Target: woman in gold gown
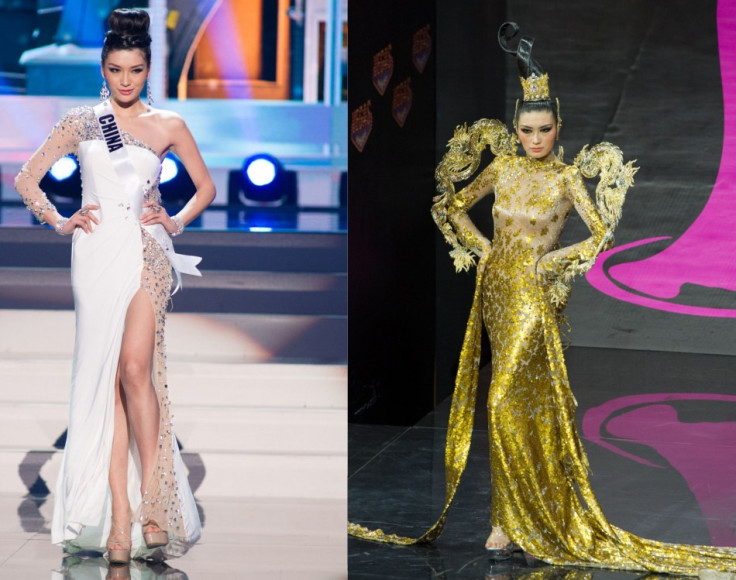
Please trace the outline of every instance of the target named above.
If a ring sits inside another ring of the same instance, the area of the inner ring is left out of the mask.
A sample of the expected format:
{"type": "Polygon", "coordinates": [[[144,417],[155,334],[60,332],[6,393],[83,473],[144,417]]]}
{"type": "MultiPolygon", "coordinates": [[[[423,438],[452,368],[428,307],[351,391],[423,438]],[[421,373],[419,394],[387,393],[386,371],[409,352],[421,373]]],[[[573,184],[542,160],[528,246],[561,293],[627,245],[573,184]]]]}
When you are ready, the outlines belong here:
{"type": "Polygon", "coordinates": [[[576,427],[575,414],[576,403],[568,381],[558,325],[569,292],[571,279],[591,267],[598,253],[611,245],[626,190],[633,184],[634,164],[623,164],[620,150],[607,142],[580,152],[573,165],[566,165],[552,150],[561,127],[558,102],[549,97],[548,76],[531,56],[533,39],[522,37],[516,50],[509,50],[507,44],[519,31],[514,23],[506,23],[498,33],[503,50],[517,55],[524,95],[513,121],[518,134],[511,135],[500,121],[479,120],[470,129],[459,126],[436,173],[440,193],[431,212],[452,249],[457,270],[468,269],[478,256],[476,289],[461,353],[450,415],[446,447],[446,505],[438,521],[420,538],[407,538],[349,523],[349,533],[361,538],[404,545],[431,542],[440,535],[467,460],[475,405],[482,324],[487,328],[493,354],[492,375],[488,399],[490,457],[492,478],[491,533],[485,545],[495,557],[507,557],[516,546],[548,563],[697,575],[698,570],[736,571],[736,549],[670,544],[640,538],[608,523],[590,486],[588,461],[576,427]],[[495,197],[493,208],[493,240],[488,240],[466,215],[469,208],[491,192],[495,197]],[[567,218],[573,209],[579,213],[592,235],[581,242],[561,249],[558,242],[567,218]],[[489,145],[496,158],[466,187],[456,194],[453,183],[467,179],[477,171],[481,151],[489,145]],[[582,177],[599,176],[595,204],[589,196],[582,177]],[[517,135],[526,156],[517,155],[517,135]]]}

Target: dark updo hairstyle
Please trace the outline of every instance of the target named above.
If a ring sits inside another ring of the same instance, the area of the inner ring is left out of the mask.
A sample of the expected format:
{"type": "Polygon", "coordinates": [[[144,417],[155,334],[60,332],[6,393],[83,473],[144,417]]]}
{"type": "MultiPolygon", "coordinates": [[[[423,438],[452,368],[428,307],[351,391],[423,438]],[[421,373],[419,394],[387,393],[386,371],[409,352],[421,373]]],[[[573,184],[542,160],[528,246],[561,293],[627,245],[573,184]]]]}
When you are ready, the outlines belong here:
{"type": "Polygon", "coordinates": [[[116,9],[110,15],[108,21],[109,29],[106,33],[100,59],[105,62],[110,52],[118,50],[132,50],[137,49],[141,50],[149,68],[151,63],[151,38],[148,32],[151,19],[146,11],[137,9],[116,9]]]}
{"type": "MultiPolygon", "coordinates": [[[[498,42],[504,52],[515,55],[520,76],[525,79],[533,75],[540,76],[544,74],[544,70],[541,66],[531,55],[534,38],[525,36],[520,38],[516,49],[509,48],[509,43],[519,32],[519,26],[514,22],[506,22],[500,26],[498,34],[498,42]]],[[[528,101],[522,100],[517,102],[514,124],[515,129],[521,114],[527,112],[551,112],[559,128],[561,124],[558,101],[551,98],[543,100],[528,101]]]]}

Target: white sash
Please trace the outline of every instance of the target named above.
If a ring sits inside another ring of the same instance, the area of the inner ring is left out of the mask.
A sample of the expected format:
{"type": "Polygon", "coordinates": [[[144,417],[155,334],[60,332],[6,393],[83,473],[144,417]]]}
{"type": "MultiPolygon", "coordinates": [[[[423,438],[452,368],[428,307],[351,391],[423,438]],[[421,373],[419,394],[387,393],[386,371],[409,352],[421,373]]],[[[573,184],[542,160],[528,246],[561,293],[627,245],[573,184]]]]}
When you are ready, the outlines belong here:
{"type": "MultiPolygon", "coordinates": [[[[133,166],[123,142],[121,133],[119,129],[109,100],[106,100],[93,107],[96,116],[110,155],[113,166],[128,197],[132,207],[136,210],[136,215],[140,216],[143,210],[139,193],[142,187],[139,177],[133,166]]],[[[168,233],[160,223],[149,226],[143,226],[162,248],[176,275],[177,281],[173,294],[182,287],[181,273],[197,276],[203,275],[196,267],[202,258],[197,256],[184,255],[175,253],[172,241],[168,233]]]]}

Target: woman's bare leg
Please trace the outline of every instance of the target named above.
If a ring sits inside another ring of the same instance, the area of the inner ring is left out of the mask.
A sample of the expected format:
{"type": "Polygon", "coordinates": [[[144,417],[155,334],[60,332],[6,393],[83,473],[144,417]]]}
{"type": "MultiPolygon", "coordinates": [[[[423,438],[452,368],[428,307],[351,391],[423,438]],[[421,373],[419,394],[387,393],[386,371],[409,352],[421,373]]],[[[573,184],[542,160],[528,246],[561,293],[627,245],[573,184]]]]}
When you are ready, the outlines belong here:
{"type": "Polygon", "coordinates": [[[126,409],[125,395],[122,389],[118,375],[116,375],[115,386],[114,432],[109,477],[112,500],[112,524],[108,548],[115,549],[124,549],[129,547],[130,506],[127,491],[127,478],[129,439],[130,435],[126,409]],[[121,530],[127,532],[122,534],[121,530]]]}
{"type": "Polygon", "coordinates": [[[151,376],[155,343],[155,323],[153,307],[149,296],[141,289],[136,293],[129,306],[126,317],[125,327],[120,356],[120,377],[125,399],[128,418],[140,456],[142,473],[141,494],[145,491],[149,478],[152,474],[156,457],[159,431],[160,413],[158,403],[151,376]]]}

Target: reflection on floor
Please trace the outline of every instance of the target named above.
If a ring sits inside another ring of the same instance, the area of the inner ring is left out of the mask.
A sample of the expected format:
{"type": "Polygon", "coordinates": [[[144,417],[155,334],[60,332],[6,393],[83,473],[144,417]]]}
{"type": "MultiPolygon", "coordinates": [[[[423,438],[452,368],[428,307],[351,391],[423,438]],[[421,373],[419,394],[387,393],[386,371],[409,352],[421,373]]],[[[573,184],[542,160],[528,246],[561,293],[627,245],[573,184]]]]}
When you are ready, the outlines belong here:
{"type": "Polygon", "coordinates": [[[188,580],[189,576],[185,573],[164,563],[132,562],[126,565],[111,565],[102,557],[90,557],[82,558],[70,557],[65,560],[60,571],[54,575],[60,579],[102,578],[103,576],[108,579],[123,580],[135,578],[150,579],[166,578],[172,580],[188,580]]]}
{"type": "MultiPolygon", "coordinates": [[[[579,404],[578,420],[586,423],[586,445],[593,473],[592,484],[609,521],[638,535],[669,542],[736,546],[736,491],[732,484],[736,476],[736,403],[733,395],[736,357],[573,347],[566,352],[571,383],[579,404]]],[[[643,574],[550,567],[527,555],[515,554],[513,560],[494,564],[483,551],[483,543],[489,531],[490,478],[488,464],[485,401],[480,393],[468,466],[442,537],[432,546],[396,547],[349,539],[349,578],[393,578],[407,580],[418,578],[583,578],[638,578],[643,574]]],[[[420,536],[439,514],[444,498],[444,450],[449,401],[445,402],[413,427],[354,425],[349,426],[349,517],[353,521],[403,535],[420,536]]],[[[480,384],[489,384],[489,368],[481,373],[480,384]]]]}
{"type": "MultiPolygon", "coordinates": [[[[200,498],[198,502],[206,517],[202,539],[186,556],[167,562],[171,568],[135,562],[130,569],[130,578],[148,580],[160,578],[172,579],[213,580],[241,578],[287,578],[292,576],[312,580],[340,579],[345,577],[344,500],[286,499],[200,498]]],[[[63,558],[61,549],[51,544],[49,532],[26,532],[21,529],[17,511],[21,497],[0,493],[0,511],[2,523],[0,530],[0,579],[59,579],[81,580],[106,578],[107,563],[96,554],[87,555],[90,559],[81,564],[77,558],[63,558]]],[[[52,508],[49,502],[43,511],[49,516],[52,508]]],[[[11,477],[10,473],[4,468],[2,478],[11,477]]]]}
{"type": "MultiPolygon", "coordinates": [[[[131,578],[278,578],[293,574],[316,579],[344,577],[346,500],[345,371],[344,365],[252,363],[242,362],[250,357],[267,360],[268,351],[255,338],[239,337],[207,322],[203,315],[175,314],[171,315],[168,365],[176,430],[204,527],[202,540],[194,549],[171,565],[187,573],[177,577],[172,570],[154,571],[131,568],[131,578]]],[[[61,460],[61,448],[66,427],[73,314],[67,311],[0,311],[0,424],[0,578],[101,578],[94,562],[78,563],[59,576],[63,566],[61,549],[50,544],[49,528],[53,509],[53,491],[61,460]]]]}

